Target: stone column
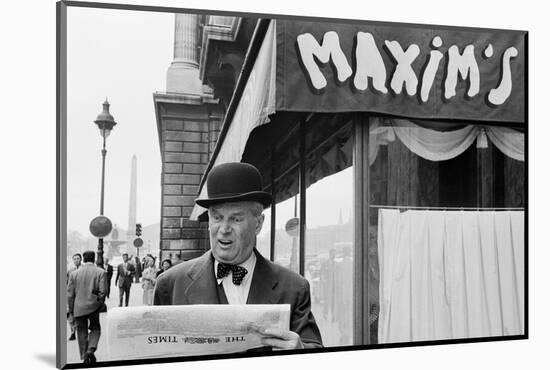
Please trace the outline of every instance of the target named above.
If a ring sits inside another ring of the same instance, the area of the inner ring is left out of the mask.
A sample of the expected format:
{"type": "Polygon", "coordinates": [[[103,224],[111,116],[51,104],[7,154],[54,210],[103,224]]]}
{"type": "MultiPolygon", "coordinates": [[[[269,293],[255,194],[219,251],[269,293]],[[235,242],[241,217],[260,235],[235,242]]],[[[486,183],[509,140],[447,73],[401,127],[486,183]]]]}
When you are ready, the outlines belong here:
{"type": "Polygon", "coordinates": [[[198,62],[197,34],[199,21],[198,19],[198,15],[192,14],[175,14],[175,28],[174,51],[174,59],[173,64],[178,63],[187,65],[190,68],[195,69],[199,67],[198,62]]]}
{"type": "Polygon", "coordinates": [[[193,14],[175,14],[174,53],[174,58],[167,72],[167,80],[166,89],[168,93],[199,94],[203,93],[202,84],[199,78],[198,44],[199,26],[199,15],[193,14]]]}

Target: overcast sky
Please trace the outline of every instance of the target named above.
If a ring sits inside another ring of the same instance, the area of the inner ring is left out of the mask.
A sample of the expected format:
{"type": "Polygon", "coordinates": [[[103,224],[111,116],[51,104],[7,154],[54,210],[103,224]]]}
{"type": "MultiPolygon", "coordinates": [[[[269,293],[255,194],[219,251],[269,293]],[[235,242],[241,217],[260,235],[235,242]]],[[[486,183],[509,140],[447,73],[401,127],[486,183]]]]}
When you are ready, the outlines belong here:
{"type": "Polygon", "coordinates": [[[102,104],[107,96],[111,105],[110,110],[117,124],[107,141],[106,174],[105,181],[105,215],[126,230],[128,223],[131,157],[137,155],[137,221],[146,225],[159,222],[161,194],[161,160],[152,95],[156,91],[165,91],[166,73],[173,56],[174,14],[68,7],[68,62],[67,75],[68,80],[67,163],[68,230],[77,230],[89,236],[89,223],[99,212],[102,140],[97,127],[93,122],[102,110],[102,104]]]}

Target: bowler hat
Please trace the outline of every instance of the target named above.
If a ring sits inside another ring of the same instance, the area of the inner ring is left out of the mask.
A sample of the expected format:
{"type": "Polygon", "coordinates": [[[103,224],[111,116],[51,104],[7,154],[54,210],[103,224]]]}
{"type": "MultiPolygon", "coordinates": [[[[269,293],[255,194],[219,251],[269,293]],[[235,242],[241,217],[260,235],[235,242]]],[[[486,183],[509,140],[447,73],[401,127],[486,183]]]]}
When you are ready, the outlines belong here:
{"type": "Polygon", "coordinates": [[[262,178],[260,172],[252,165],[246,163],[230,162],[213,167],[208,175],[206,183],[207,187],[208,198],[198,199],[194,201],[201,207],[207,208],[211,205],[230,202],[251,201],[257,201],[267,208],[271,203],[272,198],[269,193],[262,191],[262,178]]]}

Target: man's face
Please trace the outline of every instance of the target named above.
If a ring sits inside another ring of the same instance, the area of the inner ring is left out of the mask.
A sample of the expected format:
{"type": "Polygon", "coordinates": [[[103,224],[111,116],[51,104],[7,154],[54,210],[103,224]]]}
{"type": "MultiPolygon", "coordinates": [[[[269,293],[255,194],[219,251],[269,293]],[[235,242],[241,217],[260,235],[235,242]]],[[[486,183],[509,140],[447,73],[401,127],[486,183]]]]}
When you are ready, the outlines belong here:
{"type": "Polygon", "coordinates": [[[247,260],[253,251],[255,245],[256,235],[260,232],[264,219],[264,215],[254,216],[252,211],[253,207],[253,203],[249,202],[236,202],[234,203],[226,203],[209,207],[209,222],[210,242],[213,255],[217,261],[232,264],[239,264],[247,260]]]}
{"type": "Polygon", "coordinates": [[[127,254],[123,254],[122,257],[124,263],[126,263],[128,260],[128,256],[127,254]]]}
{"type": "Polygon", "coordinates": [[[76,255],[72,257],[73,262],[76,267],[78,267],[81,263],[81,257],[77,255],[76,255]]]}

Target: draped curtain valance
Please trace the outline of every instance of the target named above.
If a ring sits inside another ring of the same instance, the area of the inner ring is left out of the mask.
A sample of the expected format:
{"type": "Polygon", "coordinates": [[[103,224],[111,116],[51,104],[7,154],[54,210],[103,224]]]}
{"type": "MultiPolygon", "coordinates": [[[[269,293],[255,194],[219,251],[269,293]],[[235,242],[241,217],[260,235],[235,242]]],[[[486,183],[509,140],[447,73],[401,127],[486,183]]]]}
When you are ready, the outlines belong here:
{"type": "MultiPolygon", "coordinates": [[[[509,128],[479,125],[451,126],[445,123],[430,122],[431,127],[427,128],[410,120],[393,118],[372,117],[369,122],[369,165],[373,164],[376,159],[381,145],[388,145],[398,139],[412,152],[426,160],[435,161],[445,161],[456,157],[465,152],[475,141],[478,148],[487,148],[489,140],[503,153],[510,158],[524,162],[524,133],[509,128]],[[434,129],[439,126],[442,130],[434,129]],[[452,129],[445,130],[446,126],[452,129]]],[[[352,156],[353,144],[351,126],[337,133],[321,147],[314,151],[307,154],[306,163],[306,188],[325,177],[329,176],[348,167],[352,164],[352,156]]],[[[295,171],[290,173],[276,184],[275,198],[277,203],[281,202],[295,195],[298,191],[299,174],[295,171]]],[[[288,155],[281,160],[277,160],[276,171],[280,173],[299,161],[298,147],[294,146],[293,155],[288,155]]],[[[330,137],[330,130],[337,130],[337,127],[329,127],[328,122],[326,128],[321,123],[314,128],[322,138],[330,137]]],[[[309,149],[312,145],[308,136],[306,145],[309,149]]]]}
{"type": "Polygon", "coordinates": [[[386,145],[392,142],[397,138],[412,152],[425,159],[432,161],[442,161],[451,159],[461,154],[476,140],[478,148],[487,148],[489,139],[504,155],[519,161],[524,161],[524,134],[510,128],[478,125],[467,125],[459,129],[448,131],[440,131],[423,127],[409,120],[393,118],[385,118],[375,117],[371,120],[369,131],[370,135],[369,144],[369,160],[370,164],[374,163],[380,145],[386,145]]]}

